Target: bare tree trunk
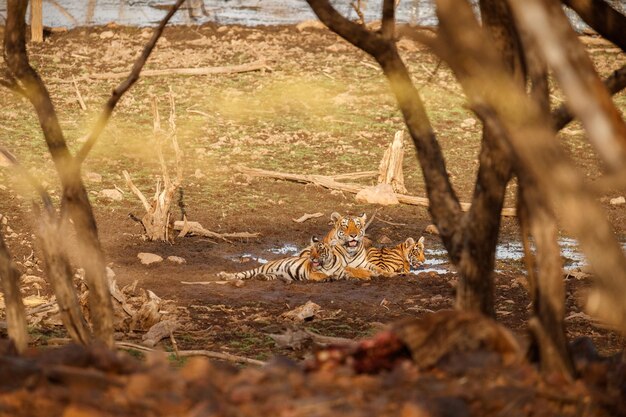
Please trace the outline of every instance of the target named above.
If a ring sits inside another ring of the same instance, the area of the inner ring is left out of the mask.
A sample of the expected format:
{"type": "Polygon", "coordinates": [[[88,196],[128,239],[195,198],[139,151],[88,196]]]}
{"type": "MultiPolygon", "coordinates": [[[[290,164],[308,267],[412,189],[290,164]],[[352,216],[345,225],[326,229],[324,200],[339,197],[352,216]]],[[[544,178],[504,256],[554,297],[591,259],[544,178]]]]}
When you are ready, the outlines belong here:
{"type": "MultiPolygon", "coordinates": [[[[626,326],[626,305],[623,301],[623,296],[626,292],[626,259],[601,208],[589,190],[583,178],[555,140],[550,121],[546,115],[507,74],[501,63],[492,51],[483,46],[489,42],[475,20],[471,7],[464,0],[438,0],[440,27],[438,40],[430,42],[434,50],[448,62],[460,79],[472,106],[494,129],[501,129],[524,170],[537,185],[540,193],[550,199],[553,208],[557,208],[565,226],[577,237],[596,274],[596,286],[588,299],[588,309],[599,317],[617,326],[626,326]]],[[[524,10],[528,2],[523,5],[511,0],[512,10],[524,10]]]]}
{"type": "MultiPolygon", "coordinates": [[[[31,0],[31,17],[30,21],[31,25],[31,41],[37,43],[43,42],[43,0],[31,0]]],[[[27,3],[26,1],[23,3],[27,3]]]]}
{"type": "Polygon", "coordinates": [[[59,308],[61,319],[71,339],[77,343],[88,344],[91,340],[91,333],[82,313],[73,283],[73,271],[65,250],[58,222],[53,218],[54,213],[39,213],[40,222],[37,235],[43,253],[46,273],[53,286],[59,308]]]}
{"type": "MultiPolygon", "coordinates": [[[[493,213],[499,213],[503,206],[506,187],[511,177],[512,168],[511,157],[501,140],[488,126],[484,126],[479,162],[479,168],[471,208],[463,223],[464,246],[459,266],[460,278],[457,290],[456,306],[461,309],[480,311],[493,317],[493,272],[495,261],[495,252],[500,226],[500,217],[493,213]]],[[[523,85],[524,79],[524,71],[520,56],[520,48],[518,36],[508,7],[499,0],[480,0],[480,7],[483,24],[489,35],[494,49],[514,79],[523,85]]]]}
{"type": "Polygon", "coordinates": [[[20,290],[19,285],[20,274],[12,260],[1,232],[0,234],[0,279],[2,282],[2,287],[5,297],[6,312],[8,335],[13,342],[18,352],[22,352],[27,348],[28,340],[25,312],[20,290]]]}
{"type": "Polygon", "coordinates": [[[155,30],[152,37],[135,63],[128,77],[112,93],[87,141],[76,157],[72,156],[68,148],[55,110],[47,90],[39,75],[29,64],[25,43],[25,17],[27,2],[19,0],[8,0],[4,44],[4,54],[8,69],[7,74],[9,80],[1,83],[28,98],[37,113],[42,131],[62,184],[63,194],[61,211],[63,216],[67,214],[73,221],[81,252],[81,260],[85,269],[85,277],[90,289],[89,306],[96,338],[109,346],[113,346],[113,312],[103,253],[100,244],[95,220],[85,187],[81,178],[81,166],[84,159],[104,128],[120,98],[137,80],[140,72],[169,20],[185,0],[178,0],[155,30]]]}

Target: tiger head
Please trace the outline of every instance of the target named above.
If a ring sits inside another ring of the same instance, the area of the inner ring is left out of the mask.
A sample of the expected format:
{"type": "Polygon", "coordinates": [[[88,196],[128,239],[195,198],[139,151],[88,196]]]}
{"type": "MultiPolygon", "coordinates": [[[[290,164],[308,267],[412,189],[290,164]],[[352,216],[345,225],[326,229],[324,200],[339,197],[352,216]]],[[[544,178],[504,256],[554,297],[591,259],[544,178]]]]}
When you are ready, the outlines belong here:
{"type": "Polygon", "coordinates": [[[350,253],[355,253],[362,243],[365,235],[365,230],[367,215],[364,213],[359,216],[349,216],[351,215],[342,216],[336,212],[331,213],[331,220],[333,223],[333,227],[324,240],[328,243],[331,241],[336,240],[338,244],[340,244],[350,253]]]}
{"type": "Polygon", "coordinates": [[[420,266],[425,262],[424,247],[424,237],[422,236],[416,243],[413,238],[407,238],[403,244],[405,253],[411,269],[415,269],[420,266]]]}
{"type": "Polygon", "coordinates": [[[311,266],[314,271],[317,271],[327,264],[331,256],[331,249],[329,245],[321,241],[316,237],[312,237],[310,245],[308,248],[308,255],[311,266]]]}

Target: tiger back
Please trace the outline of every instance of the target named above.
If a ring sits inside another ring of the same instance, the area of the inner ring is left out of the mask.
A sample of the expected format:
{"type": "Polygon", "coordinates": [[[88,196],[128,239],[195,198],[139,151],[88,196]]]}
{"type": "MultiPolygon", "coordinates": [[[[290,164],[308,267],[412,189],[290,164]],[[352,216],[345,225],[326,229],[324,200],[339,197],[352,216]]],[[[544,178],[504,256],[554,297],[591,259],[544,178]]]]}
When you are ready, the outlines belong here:
{"type": "Polygon", "coordinates": [[[412,268],[414,269],[421,265],[425,262],[424,249],[424,237],[421,237],[417,242],[412,238],[408,238],[403,242],[393,247],[371,248],[367,249],[367,260],[381,269],[389,273],[409,273],[412,268]]]}

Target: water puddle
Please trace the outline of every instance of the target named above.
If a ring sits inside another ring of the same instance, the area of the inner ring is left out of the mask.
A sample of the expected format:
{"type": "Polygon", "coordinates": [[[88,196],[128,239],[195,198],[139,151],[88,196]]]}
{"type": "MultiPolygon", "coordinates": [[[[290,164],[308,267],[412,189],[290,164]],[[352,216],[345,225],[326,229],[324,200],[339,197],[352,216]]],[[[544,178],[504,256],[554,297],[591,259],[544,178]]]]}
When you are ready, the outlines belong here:
{"type": "MultiPolygon", "coordinates": [[[[215,22],[219,24],[237,24],[250,26],[294,24],[316,18],[307,3],[302,0],[192,0],[187,2],[171,20],[171,24],[181,24],[194,25],[209,22],[215,22]]],[[[55,2],[43,2],[43,20],[46,27],[69,27],[103,25],[114,22],[120,25],[139,26],[153,26],[157,24],[174,0],[103,0],[89,1],[59,0],[55,2]]],[[[400,2],[396,14],[398,22],[427,26],[435,26],[437,21],[433,0],[406,0],[400,2]]],[[[380,15],[382,0],[370,0],[363,2],[362,11],[367,21],[380,20],[380,15]]],[[[356,13],[352,8],[349,1],[333,0],[333,5],[345,16],[350,19],[357,19],[356,13]]],[[[577,30],[583,30],[587,27],[574,12],[565,11],[577,30]]],[[[626,13],[626,5],[619,0],[611,0],[612,4],[619,10],[626,13]]],[[[6,17],[6,2],[0,2],[0,17],[6,17]]],[[[473,1],[474,6],[478,1],[473,1]]]]}
{"type": "MultiPolygon", "coordinates": [[[[426,260],[421,267],[410,271],[410,273],[416,275],[425,272],[434,272],[438,274],[456,273],[452,269],[446,251],[437,244],[434,248],[429,248],[425,249],[425,254],[426,260]]],[[[520,270],[524,269],[522,262],[524,255],[522,244],[519,242],[508,242],[497,245],[496,252],[496,272],[503,272],[503,269],[499,267],[506,263],[510,269],[511,266],[520,270]]],[[[561,254],[565,269],[571,269],[581,267],[586,264],[586,260],[579,248],[577,240],[565,237],[559,239],[558,243],[561,249],[561,254]]],[[[287,243],[281,246],[268,249],[266,250],[274,255],[295,256],[302,249],[292,243],[287,243]]],[[[243,264],[253,261],[264,264],[269,261],[265,258],[249,253],[242,254],[228,258],[235,262],[243,264]]],[[[621,245],[626,251],[626,241],[621,245]]]]}

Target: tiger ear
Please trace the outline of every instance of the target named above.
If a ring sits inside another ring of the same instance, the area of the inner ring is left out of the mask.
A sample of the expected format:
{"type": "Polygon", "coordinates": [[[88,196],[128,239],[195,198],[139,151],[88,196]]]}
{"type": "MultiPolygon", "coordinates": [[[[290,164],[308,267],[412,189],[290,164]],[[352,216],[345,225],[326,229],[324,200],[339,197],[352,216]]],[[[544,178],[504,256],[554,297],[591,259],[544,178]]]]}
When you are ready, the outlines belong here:
{"type": "Polygon", "coordinates": [[[411,237],[410,237],[405,240],[404,245],[407,248],[409,248],[415,244],[415,240],[411,237]]]}
{"type": "Polygon", "coordinates": [[[342,216],[337,212],[333,212],[330,217],[331,221],[334,223],[338,221],[342,216]]]}
{"type": "Polygon", "coordinates": [[[418,246],[423,249],[424,247],[424,240],[425,240],[423,236],[421,237],[420,237],[417,243],[418,246]]]}
{"type": "Polygon", "coordinates": [[[364,223],[367,219],[367,217],[366,213],[361,213],[359,217],[361,218],[364,223]]]}
{"type": "Polygon", "coordinates": [[[311,244],[314,244],[319,242],[319,238],[316,236],[312,236],[311,239],[311,244]]]}

